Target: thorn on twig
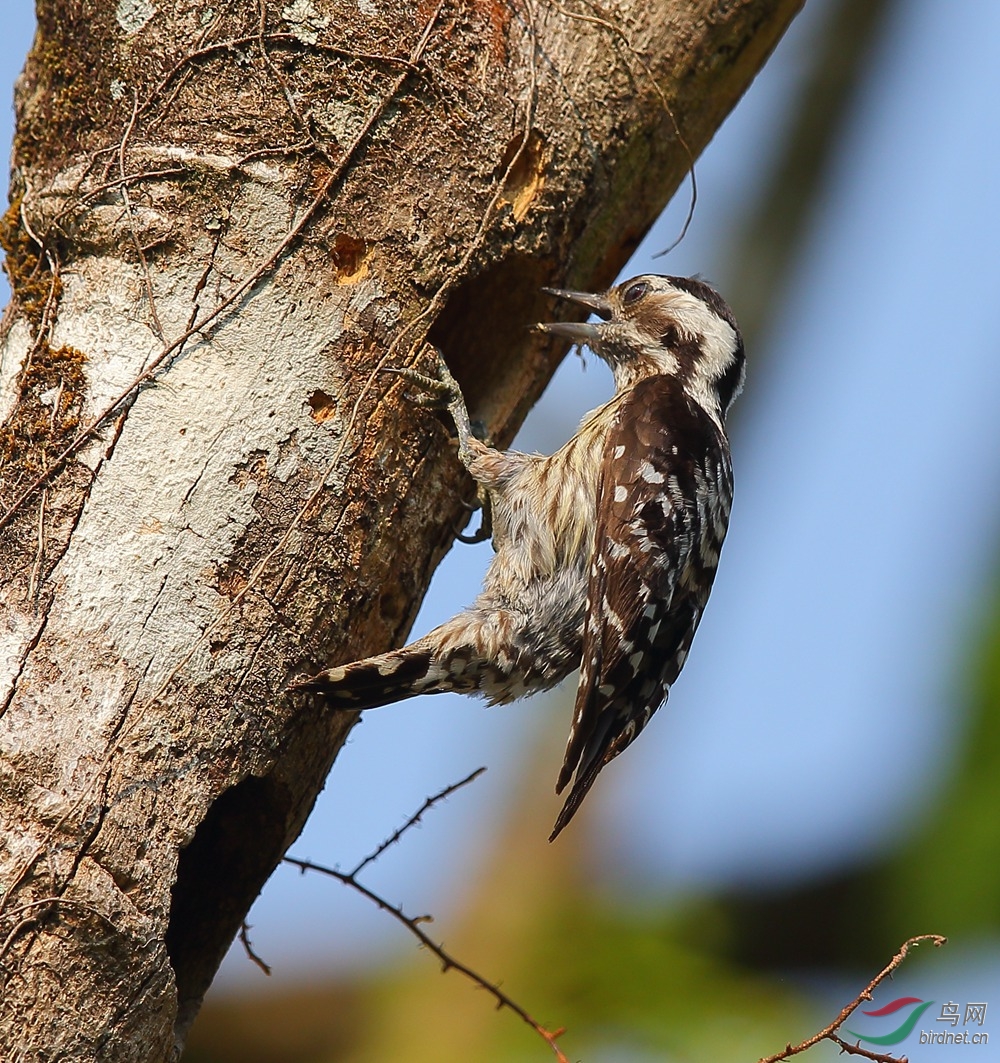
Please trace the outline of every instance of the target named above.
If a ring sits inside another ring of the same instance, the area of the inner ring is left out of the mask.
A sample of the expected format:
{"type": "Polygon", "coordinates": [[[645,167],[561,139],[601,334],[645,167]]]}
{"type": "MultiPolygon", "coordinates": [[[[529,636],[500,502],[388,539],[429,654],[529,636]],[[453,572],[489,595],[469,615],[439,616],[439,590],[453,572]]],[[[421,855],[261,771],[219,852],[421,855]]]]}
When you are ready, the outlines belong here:
{"type": "Polygon", "coordinates": [[[250,925],[244,919],[239,932],[239,939],[247,956],[254,964],[260,968],[265,975],[270,976],[272,972],[271,968],[254,950],[251,942],[249,938],[250,925]]]}
{"type": "MultiPolygon", "coordinates": [[[[363,869],[376,860],[389,848],[400,840],[406,832],[419,823],[425,813],[460,789],[471,783],[487,770],[485,766],[481,766],[464,778],[446,787],[437,793],[427,798],[417,811],[399,828],[373,851],[362,859],[349,874],[351,878],[357,876],[363,869]]],[[[421,918],[430,921],[430,917],[426,916],[421,918]]]]}

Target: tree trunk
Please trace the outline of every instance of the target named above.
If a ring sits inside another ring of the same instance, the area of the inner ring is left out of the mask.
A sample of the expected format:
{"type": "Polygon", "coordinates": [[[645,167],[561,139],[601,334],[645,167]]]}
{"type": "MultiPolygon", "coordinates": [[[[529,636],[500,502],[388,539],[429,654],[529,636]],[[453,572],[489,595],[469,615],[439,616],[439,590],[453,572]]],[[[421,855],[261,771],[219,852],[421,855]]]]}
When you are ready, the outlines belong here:
{"type": "Polygon", "coordinates": [[[16,94],[17,126],[11,206],[0,227],[14,299],[4,319],[0,368],[0,557],[4,619],[0,636],[0,1051],[3,1060],[161,1060],[175,1057],[216,968],[252,901],[303,823],[352,721],[286,689],[294,677],[400,643],[471,492],[440,422],[407,406],[384,367],[420,364],[423,341],[437,343],[494,441],[507,442],[563,352],[524,326],[547,315],[546,282],[598,289],[612,278],[775,44],[801,0],[624,0],[615,8],[447,0],[246,2],[218,6],[103,0],[39,0],[39,32],[16,94]]]}

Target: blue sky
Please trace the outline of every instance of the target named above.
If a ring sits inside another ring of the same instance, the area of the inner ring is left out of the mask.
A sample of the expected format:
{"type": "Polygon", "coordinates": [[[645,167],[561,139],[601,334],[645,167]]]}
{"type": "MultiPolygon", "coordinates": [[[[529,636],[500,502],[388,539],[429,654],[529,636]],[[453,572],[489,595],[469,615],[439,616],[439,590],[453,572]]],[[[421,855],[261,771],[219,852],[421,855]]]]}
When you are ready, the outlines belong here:
{"type": "MultiPolygon", "coordinates": [[[[904,836],[936,794],[964,732],[958,676],[975,640],[978,610],[996,572],[1000,522],[1000,342],[997,331],[1000,141],[994,134],[1000,79],[993,43],[1000,37],[1000,4],[968,0],[957,6],[911,0],[897,4],[827,183],[818,213],[758,369],[751,349],[745,412],[732,439],[738,494],[717,584],[685,673],[641,740],[605,772],[580,822],[595,870],[624,890],[657,891],[790,881],[863,860],[904,836]]],[[[570,707],[540,699],[491,712],[468,700],[442,696],[368,714],[341,756],[296,852],[349,866],[436,790],[482,763],[491,767],[487,778],[437,811],[425,827],[373,871],[372,882],[417,910],[448,911],[499,827],[508,796],[528,763],[555,779],[570,707]]],[[[671,207],[627,270],[725,276],[725,238],[759,189],[827,6],[814,0],[699,162],[699,211],[686,242],[665,260],[648,256],[671,241],[687,203],[671,207]]],[[[409,942],[355,897],[280,869],[252,913],[257,947],[277,966],[335,967],[409,942]]],[[[567,359],[518,440],[523,448],[550,450],[570,433],[579,415],[609,396],[610,376],[591,356],[567,359]]],[[[473,597],[489,551],[457,546],[441,566],[414,630],[418,635],[473,597]]],[[[0,52],[0,85],[10,86],[31,38],[31,7],[27,0],[7,0],[0,52]]],[[[240,957],[230,957],[223,979],[242,982],[258,976],[240,957]]],[[[998,989],[996,958],[990,953],[976,969],[998,989]]],[[[539,834],[548,833],[549,806],[537,816],[539,834]]]]}

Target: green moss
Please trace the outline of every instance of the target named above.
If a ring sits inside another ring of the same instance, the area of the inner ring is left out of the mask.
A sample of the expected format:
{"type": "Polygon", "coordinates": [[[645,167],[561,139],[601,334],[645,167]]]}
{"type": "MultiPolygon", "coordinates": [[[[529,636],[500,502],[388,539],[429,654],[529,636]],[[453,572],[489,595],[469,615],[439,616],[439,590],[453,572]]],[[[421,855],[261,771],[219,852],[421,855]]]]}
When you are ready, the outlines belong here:
{"type": "Polygon", "coordinates": [[[37,5],[38,31],[25,69],[24,84],[18,93],[31,96],[34,102],[19,115],[14,140],[14,161],[18,167],[32,167],[43,157],[48,164],[59,165],[79,152],[95,132],[107,127],[109,109],[114,106],[105,87],[116,77],[122,77],[122,58],[115,44],[109,50],[106,42],[117,40],[107,24],[112,17],[111,13],[85,13],[68,4],[44,2],[37,5]]]}
{"type": "Polygon", "coordinates": [[[36,339],[18,378],[18,398],[12,413],[0,430],[0,469],[8,473],[5,479],[19,481],[36,476],[47,468],[49,452],[60,449],[79,426],[82,400],[87,384],[84,368],[86,354],[71,346],[52,347],[46,336],[46,307],[52,320],[62,292],[61,280],[51,269],[39,246],[24,229],[21,219],[21,199],[16,197],[0,221],[0,246],[5,254],[4,268],[10,281],[14,308],[31,326],[36,339]]]}
{"type": "Polygon", "coordinates": [[[18,309],[37,331],[41,326],[46,306],[51,298],[54,306],[61,294],[61,281],[51,271],[39,247],[26,231],[21,220],[22,197],[16,196],[0,220],[0,247],[5,253],[4,269],[8,276],[14,301],[18,309]]]}

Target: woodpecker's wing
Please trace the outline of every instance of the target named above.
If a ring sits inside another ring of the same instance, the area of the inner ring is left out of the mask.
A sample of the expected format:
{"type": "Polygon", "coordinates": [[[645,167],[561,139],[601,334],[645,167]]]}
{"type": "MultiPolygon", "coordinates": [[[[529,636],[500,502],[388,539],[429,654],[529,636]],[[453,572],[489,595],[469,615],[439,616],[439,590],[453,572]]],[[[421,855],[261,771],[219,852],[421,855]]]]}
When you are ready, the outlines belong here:
{"type": "Polygon", "coordinates": [[[655,376],[642,380],[622,404],[608,437],[599,486],[594,554],[589,579],[580,679],[572,727],[556,791],[561,793],[575,773],[574,785],[550,837],[554,838],[572,817],[603,767],[632,742],[664,699],[682,667],[710,591],[727,526],[732,497],[732,478],[727,441],[721,429],[684,391],[675,377],[655,376]]]}

